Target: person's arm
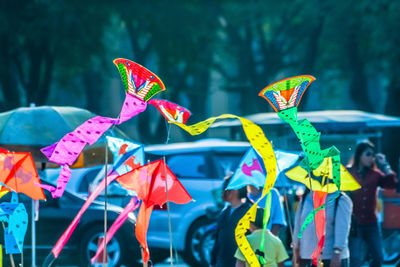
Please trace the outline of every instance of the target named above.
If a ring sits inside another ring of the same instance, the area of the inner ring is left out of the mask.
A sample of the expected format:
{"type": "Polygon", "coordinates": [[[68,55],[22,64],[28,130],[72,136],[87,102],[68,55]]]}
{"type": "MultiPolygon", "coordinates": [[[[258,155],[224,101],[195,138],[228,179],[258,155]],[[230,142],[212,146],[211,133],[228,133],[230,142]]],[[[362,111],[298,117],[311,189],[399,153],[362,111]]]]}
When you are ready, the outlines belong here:
{"type": "Polygon", "coordinates": [[[237,266],[244,267],[246,262],[246,260],[242,252],[241,252],[239,248],[237,248],[235,253],[234,256],[235,257],[237,261],[236,260],[236,265],[234,266],[237,266]]]}
{"type": "Polygon", "coordinates": [[[340,267],[341,265],[341,256],[342,250],[338,248],[334,248],[334,251],[330,262],[330,266],[328,267],[340,267]]]}
{"type": "Polygon", "coordinates": [[[299,266],[300,262],[300,251],[299,247],[293,247],[293,254],[292,261],[292,265],[295,267],[299,266]]]}
{"type": "Polygon", "coordinates": [[[281,226],[282,225],[277,224],[273,224],[271,228],[271,233],[275,235],[276,236],[278,236],[281,226]]]}
{"type": "MultiPolygon", "coordinates": [[[[302,223],[301,218],[301,211],[303,207],[305,200],[301,199],[296,211],[294,223],[293,234],[292,239],[293,259],[293,266],[297,266],[298,263],[299,265],[300,259],[300,241],[298,237],[302,223]]],[[[303,198],[305,197],[304,195],[303,198]]]]}
{"type": "Polygon", "coordinates": [[[396,177],[396,173],[392,170],[390,165],[386,160],[386,156],[383,154],[378,153],[377,155],[376,153],[376,162],[378,169],[385,175],[380,177],[378,183],[380,187],[387,189],[392,189],[396,188],[397,179],[396,177]]]}
{"type": "MultiPolygon", "coordinates": [[[[347,242],[349,235],[351,223],[351,218],[353,206],[352,202],[347,195],[343,194],[340,198],[338,203],[335,217],[334,234],[334,248],[333,255],[331,261],[335,263],[340,263],[341,255],[342,252],[346,247],[347,242]]],[[[334,266],[331,262],[331,266],[334,266]]]]}
{"type": "MultiPolygon", "coordinates": [[[[283,244],[281,240],[277,237],[276,238],[276,248],[277,246],[276,252],[277,250],[276,258],[275,260],[279,267],[280,266],[284,266],[284,261],[285,261],[290,258],[289,257],[287,253],[286,249],[283,244]],[[281,264],[283,265],[280,265],[281,264]]],[[[296,266],[295,264],[294,266],[296,266]]]]}
{"type": "Polygon", "coordinates": [[[215,266],[216,264],[218,252],[219,246],[220,246],[219,241],[219,233],[222,222],[221,222],[224,215],[225,215],[226,209],[223,209],[220,214],[217,220],[217,224],[215,236],[215,241],[212,249],[210,255],[210,266],[215,266]]]}
{"type": "Polygon", "coordinates": [[[235,267],[245,267],[245,262],[242,261],[237,259],[235,267]]]}
{"type": "Polygon", "coordinates": [[[281,203],[279,191],[274,188],[272,188],[270,192],[271,192],[271,211],[270,216],[271,228],[271,232],[276,236],[278,236],[281,227],[285,227],[287,223],[286,222],[285,215],[282,203],[281,203]]]}

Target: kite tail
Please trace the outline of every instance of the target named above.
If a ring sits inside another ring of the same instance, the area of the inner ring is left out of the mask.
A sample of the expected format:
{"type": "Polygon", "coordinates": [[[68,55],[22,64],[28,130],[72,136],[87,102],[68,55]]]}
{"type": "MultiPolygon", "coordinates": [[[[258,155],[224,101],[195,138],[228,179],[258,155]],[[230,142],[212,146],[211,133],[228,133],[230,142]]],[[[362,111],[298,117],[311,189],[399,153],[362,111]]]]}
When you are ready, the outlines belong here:
{"type": "Polygon", "coordinates": [[[325,240],[325,235],[324,235],[319,239],[317,247],[313,252],[312,257],[312,263],[314,266],[318,266],[318,258],[320,257],[325,240]]]}
{"type": "Polygon", "coordinates": [[[47,157],[49,161],[56,163],[64,167],[57,183],[57,188],[44,187],[45,189],[49,188],[52,193],[53,197],[61,197],[65,189],[67,183],[71,175],[70,171],[68,172],[69,168],[75,161],[83,150],[86,144],[92,145],[113,125],[118,125],[126,121],[144,111],[147,107],[147,103],[136,97],[126,93],[125,100],[119,116],[118,118],[112,118],[97,116],[88,120],[79,126],[72,132],[67,134],[58,142],[50,146],[41,149],[41,152],[47,157]]]}
{"type": "MultiPolygon", "coordinates": [[[[294,131],[298,123],[297,116],[297,107],[293,107],[291,108],[290,108],[278,111],[277,113],[280,118],[291,126],[294,131]]],[[[299,133],[295,131],[296,134],[299,139],[300,139],[299,133]]]]}
{"type": "Polygon", "coordinates": [[[305,229],[307,228],[308,224],[309,224],[313,221],[315,216],[317,212],[325,208],[327,204],[326,203],[316,208],[309,213],[306,218],[299,232],[298,237],[299,239],[302,238],[302,234],[305,229]]]}
{"type": "Polygon", "coordinates": [[[320,146],[320,134],[308,120],[303,120],[299,122],[297,119],[297,107],[293,107],[278,112],[278,116],[283,120],[289,124],[299,140],[301,145],[302,149],[306,155],[303,166],[310,171],[317,168],[323,161],[325,156],[320,146]]]}
{"type": "MultiPolygon", "coordinates": [[[[135,209],[139,207],[139,202],[137,198],[138,197],[132,197],[129,203],[128,204],[120,214],[108,231],[106,235],[106,245],[112,239],[115,233],[127,219],[130,212],[133,212],[135,209]]],[[[104,249],[104,242],[101,242],[97,249],[97,251],[94,257],[92,257],[91,262],[94,265],[95,261],[104,249]]]]}
{"type": "Polygon", "coordinates": [[[146,207],[144,203],[142,203],[141,207],[140,207],[135,231],[137,240],[138,240],[141,245],[143,249],[143,262],[147,263],[150,259],[150,255],[147,243],[147,239],[146,237],[149,224],[150,216],[152,212],[154,206],[146,207]]]}
{"type": "Polygon", "coordinates": [[[39,184],[35,183],[35,185],[40,187],[51,192],[53,198],[56,198],[61,197],[65,190],[66,185],[71,175],[71,171],[68,165],[64,165],[60,174],[57,181],[57,187],[54,187],[50,185],[43,184],[39,184]]]}

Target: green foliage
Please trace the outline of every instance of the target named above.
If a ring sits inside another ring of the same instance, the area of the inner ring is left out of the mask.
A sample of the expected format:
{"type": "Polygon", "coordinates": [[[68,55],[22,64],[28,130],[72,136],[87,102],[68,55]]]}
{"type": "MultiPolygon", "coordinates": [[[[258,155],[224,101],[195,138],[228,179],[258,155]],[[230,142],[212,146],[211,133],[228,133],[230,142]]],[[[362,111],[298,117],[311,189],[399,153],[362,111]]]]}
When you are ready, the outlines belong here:
{"type": "MultiPolygon", "coordinates": [[[[12,1],[2,1],[0,11],[0,50],[3,61],[0,67],[0,84],[7,101],[25,104],[31,101],[44,105],[51,90],[71,90],[82,96],[81,77],[92,73],[105,79],[113,77],[112,58],[126,57],[154,70],[167,86],[166,97],[179,103],[179,96],[186,95],[190,100],[190,108],[195,116],[205,117],[205,103],[212,83],[211,74],[218,73],[222,79],[222,89],[239,92],[241,102],[238,114],[266,111],[264,101],[255,96],[268,84],[286,77],[304,74],[314,75],[317,79],[318,90],[322,107],[342,108],[349,107],[348,94],[356,108],[374,110],[372,89],[368,89],[371,78],[388,81],[375,90],[386,90],[385,84],[398,84],[400,54],[399,50],[400,8],[398,1],[378,0],[355,1],[339,0],[335,1],[301,0],[268,1],[252,0],[245,2],[237,0],[204,1],[198,0],[191,1],[177,0],[127,1],[121,0],[111,1],[16,0],[12,1]],[[22,88],[24,92],[20,96],[18,90],[14,90],[14,96],[9,94],[11,88],[22,88]],[[52,88],[51,84],[57,84],[58,88],[52,88]]],[[[303,102],[307,101],[308,92],[304,97],[303,102]]],[[[307,107],[313,107],[312,102],[307,107]]]]}

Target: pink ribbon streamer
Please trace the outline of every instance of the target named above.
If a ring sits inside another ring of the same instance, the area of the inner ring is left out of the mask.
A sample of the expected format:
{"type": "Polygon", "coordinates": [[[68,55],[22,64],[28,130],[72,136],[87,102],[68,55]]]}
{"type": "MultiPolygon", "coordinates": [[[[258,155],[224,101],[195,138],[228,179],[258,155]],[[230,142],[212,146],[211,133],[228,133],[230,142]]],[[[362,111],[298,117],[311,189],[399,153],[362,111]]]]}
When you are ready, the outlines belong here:
{"type": "Polygon", "coordinates": [[[52,193],[53,198],[61,197],[69,180],[71,173],[69,166],[73,164],[88,142],[89,146],[97,141],[99,137],[113,125],[118,125],[130,119],[145,110],[147,106],[147,103],[130,94],[126,93],[126,97],[122,108],[120,114],[119,118],[113,118],[97,116],[88,120],[78,127],[72,132],[67,134],[58,142],[50,146],[41,149],[41,151],[50,161],[63,166],[63,168],[58,179],[56,187],[48,185],[38,185],[52,193]]]}
{"type": "MultiPolygon", "coordinates": [[[[54,255],[56,259],[64,246],[69,239],[79,222],[83,214],[87,209],[90,205],[104,189],[106,185],[105,183],[105,179],[103,179],[88,198],[74,219],[68,227],[66,231],[61,236],[52,250],[53,255],[54,253],[54,255]]],[[[113,172],[108,176],[107,177],[107,186],[114,180],[119,176],[117,172],[113,172]]]]}
{"type": "MultiPolygon", "coordinates": [[[[128,217],[129,213],[133,211],[139,207],[139,202],[137,198],[138,197],[132,197],[130,201],[118,217],[114,222],[108,231],[106,235],[106,245],[111,240],[115,233],[122,225],[126,220],[128,217]]],[[[94,257],[91,259],[91,263],[94,264],[96,259],[100,255],[104,248],[104,242],[101,242],[94,257]]]]}

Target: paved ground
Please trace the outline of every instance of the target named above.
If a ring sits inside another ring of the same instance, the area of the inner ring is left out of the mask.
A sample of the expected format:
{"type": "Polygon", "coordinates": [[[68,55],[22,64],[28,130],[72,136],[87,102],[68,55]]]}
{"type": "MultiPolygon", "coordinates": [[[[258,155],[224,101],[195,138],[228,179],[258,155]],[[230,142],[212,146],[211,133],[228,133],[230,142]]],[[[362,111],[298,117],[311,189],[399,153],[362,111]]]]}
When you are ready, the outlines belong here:
{"type": "MultiPolygon", "coordinates": [[[[173,267],[188,267],[190,266],[186,264],[180,259],[178,259],[178,262],[174,262],[173,265],[173,267]]],[[[164,262],[166,263],[158,264],[154,265],[154,267],[171,267],[171,263],[168,261],[164,262]]],[[[400,267],[400,266],[395,266],[394,264],[390,265],[391,264],[386,264],[381,267],[400,267]]],[[[286,261],[288,262],[285,262],[285,266],[292,266],[292,265],[290,261],[286,261]]],[[[56,265],[56,267],[78,267],[76,266],[64,266],[56,265]]],[[[364,265],[361,267],[368,267],[368,265],[364,265]]],[[[101,267],[104,265],[99,265],[97,266],[101,267]]]]}
{"type": "MultiPolygon", "coordinates": [[[[156,267],[171,267],[171,263],[167,262],[165,263],[153,265],[156,267]]],[[[175,264],[174,262],[173,266],[176,267],[188,267],[189,265],[182,263],[184,264],[180,263],[175,264]]],[[[382,265],[382,267],[400,267],[400,266],[390,265],[382,265]]],[[[288,262],[285,262],[285,266],[292,266],[291,262],[290,261],[286,261],[288,262]]],[[[368,265],[363,265],[363,267],[368,267],[368,265]]]]}
{"type": "MultiPolygon", "coordinates": [[[[171,267],[171,264],[169,263],[161,263],[163,264],[159,264],[153,265],[156,267],[171,267]]],[[[176,267],[190,267],[186,264],[183,264],[179,263],[175,264],[174,262],[173,266],[176,267]]],[[[400,266],[390,265],[383,265],[383,267],[398,267],[400,266]]],[[[285,262],[285,266],[292,266],[291,262],[287,262],[286,264],[285,262]]],[[[56,267],[78,267],[76,266],[62,266],[56,265],[56,267]]],[[[367,265],[363,265],[363,267],[367,267],[367,265]]],[[[100,266],[102,267],[102,265],[100,266]]]]}

